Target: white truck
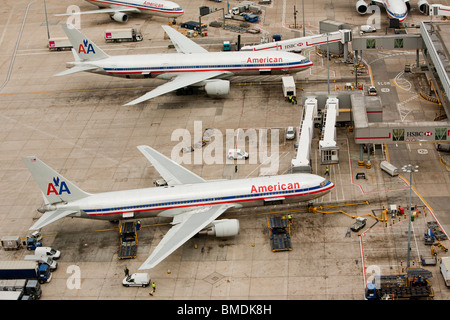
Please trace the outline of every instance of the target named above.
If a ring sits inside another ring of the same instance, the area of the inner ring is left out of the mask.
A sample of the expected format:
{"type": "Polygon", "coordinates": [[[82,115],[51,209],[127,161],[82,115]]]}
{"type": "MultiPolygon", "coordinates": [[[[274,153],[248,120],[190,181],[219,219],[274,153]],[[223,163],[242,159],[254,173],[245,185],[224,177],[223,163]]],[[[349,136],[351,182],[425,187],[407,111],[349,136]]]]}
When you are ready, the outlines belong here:
{"type": "Polygon", "coordinates": [[[441,273],[443,276],[445,283],[447,287],[450,287],[450,257],[443,257],[441,258],[440,269],[441,273]]]}
{"type": "Polygon", "coordinates": [[[129,41],[134,42],[143,40],[142,34],[134,29],[135,28],[126,28],[124,29],[114,29],[106,30],[105,33],[105,41],[108,42],[116,42],[129,41]]]}
{"type": "Polygon", "coordinates": [[[296,95],[296,87],[294,79],[292,76],[283,76],[282,79],[283,93],[285,98],[287,98],[290,96],[295,97],[296,95]]]}
{"type": "Polygon", "coordinates": [[[380,164],[380,168],[384,171],[391,175],[392,176],[397,176],[398,174],[398,169],[393,165],[386,161],[382,161],[380,164]]]}
{"type": "Polygon", "coordinates": [[[68,38],[66,37],[59,37],[57,38],[50,38],[48,42],[48,46],[49,50],[53,51],[70,50],[73,48],[73,47],[68,38]]]}
{"type": "Polygon", "coordinates": [[[24,259],[26,261],[35,261],[39,263],[40,264],[47,264],[49,267],[51,272],[57,269],[57,262],[50,258],[46,256],[36,255],[26,255],[24,259]]]}

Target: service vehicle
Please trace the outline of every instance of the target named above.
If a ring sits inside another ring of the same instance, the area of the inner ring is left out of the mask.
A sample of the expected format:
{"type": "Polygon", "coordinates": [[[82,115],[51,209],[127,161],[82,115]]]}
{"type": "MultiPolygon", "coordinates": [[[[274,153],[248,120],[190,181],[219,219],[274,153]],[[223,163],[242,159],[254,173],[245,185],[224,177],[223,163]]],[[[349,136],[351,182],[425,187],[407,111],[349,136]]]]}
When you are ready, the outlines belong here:
{"type": "Polygon", "coordinates": [[[229,149],[227,157],[231,160],[240,160],[244,159],[244,160],[249,158],[249,154],[243,150],[239,149],[229,149]]]}
{"type": "Polygon", "coordinates": [[[363,25],[360,27],[361,31],[361,32],[365,33],[369,33],[376,32],[376,28],[372,27],[374,26],[368,25],[363,25]]]}
{"type": "Polygon", "coordinates": [[[0,280],[0,292],[10,291],[20,292],[20,298],[23,300],[35,300],[40,299],[41,295],[42,295],[42,291],[40,283],[36,280],[20,279],[9,279],[7,280],[0,280]]]}
{"type": "Polygon", "coordinates": [[[391,175],[392,176],[397,176],[398,174],[398,169],[393,165],[386,161],[382,161],[380,164],[380,168],[384,171],[391,175]]]}
{"type": "Polygon", "coordinates": [[[50,271],[50,267],[46,264],[40,264],[35,261],[0,261],[0,279],[31,279],[38,280],[41,284],[46,282],[50,282],[52,275],[50,271]]]}
{"type": "Polygon", "coordinates": [[[356,232],[362,229],[366,224],[366,218],[358,217],[356,218],[356,222],[350,227],[352,231],[356,232]]]}
{"type": "Polygon", "coordinates": [[[450,287],[450,257],[443,257],[441,258],[440,269],[441,273],[443,276],[445,283],[447,287],[450,287]]]}
{"type": "Polygon", "coordinates": [[[68,37],[61,37],[57,38],[50,38],[48,41],[48,46],[49,50],[53,51],[70,50],[73,48],[73,47],[68,37]]]}
{"type": "Polygon", "coordinates": [[[285,98],[288,99],[288,97],[295,97],[296,95],[296,87],[294,79],[292,76],[283,76],[282,79],[282,83],[283,93],[285,98]]]}
{"type": "Polygon", "coordinates": [[[35,249],[35,255],[42,256],[46,256],[54,260],[57,259],[59,259],[61,254],[59,250],[56,250],[50,247],[39,247],[35,249]]]}
{"type": "Polygon", "coordinates": [[[48,257],[44,255],[26,255],[24,259],[26,261],[36,261],[40,264],[47,264],[50,268],[51,271],[53,271],[57,269],[57,262],[48,257]]]}
{"type": "Polygon", "coordinates": [[[114,29],[106,30],[105,33],[105,41],[108,42],[123,42],[128,41],[132,42],[141,41],[143,40],[142,34],[135,29],[133,28],[127,28],[123,29],[114,29]]]}
{"type": "Polygon", "coordinates": [[[374,86],[370,86],[368,89],[368,95],[371,96],[375,96],[377,95],[377,91],[375,87],[374,86]]]}
{"type": "Polygon", "coordinates": [[[1,245],[4,250],[17,250],[21,248],[22,247],[22,243],[20,237],[18,236],[6,236],[1,238],[1,245]]]}
{"type": "Polygon", "coordinates": [[[286,138],[287,140],[291,140],[295,138],[295,130],[293,126],[289,126],[287,129],[286,134],[286,138]]]}
{"type": "Polygon", "coordinates": [[[134,273],[124,278],[122,282],[123,286],[128,287],[132,286],[147,287],[150,283],[150,278],[148,274],[146,273],[134,273]]]}

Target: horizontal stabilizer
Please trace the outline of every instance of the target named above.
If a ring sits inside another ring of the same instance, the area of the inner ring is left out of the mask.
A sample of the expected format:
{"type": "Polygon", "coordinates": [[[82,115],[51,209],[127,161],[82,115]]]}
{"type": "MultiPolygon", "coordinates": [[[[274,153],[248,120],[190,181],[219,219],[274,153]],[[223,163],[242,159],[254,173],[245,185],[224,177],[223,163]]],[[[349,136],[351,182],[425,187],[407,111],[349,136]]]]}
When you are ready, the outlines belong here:
{"type": "Polygon", "coordinates": [[[53,211],[44,213],[42,217],[29,229],[32,230],[38,230],[47,225],[56,221],[69,215],[77,212],[78,211],[70,210],[57,210],[53,211]]]}
{"type": "Polygon", "coordinates": [[[71,68],[56,74],[53,75],[56,76],[62,76],[71,74],[85,71],[94,70],[98,68],[99,67],[93,66],[76,66],[71,68]]]}

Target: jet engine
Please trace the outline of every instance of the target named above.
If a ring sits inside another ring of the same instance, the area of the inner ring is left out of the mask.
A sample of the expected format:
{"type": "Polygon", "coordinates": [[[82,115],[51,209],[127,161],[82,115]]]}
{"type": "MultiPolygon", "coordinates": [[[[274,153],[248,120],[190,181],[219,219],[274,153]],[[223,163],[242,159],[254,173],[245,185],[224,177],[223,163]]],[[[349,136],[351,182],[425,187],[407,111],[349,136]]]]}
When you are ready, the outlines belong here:
{"type": "Polygon", "coordinates": [[[217,237],[230,237],[239,234],[239,221],[236,219],[224,219],[222,220],[216,220],[212,222],[209,226],[201,231],[200,230],[200,234],[213,235],[217,237]]]}
{"type": "Polygon", "coordinates": [[[363,15],[367,13],[368,7],[367,3],[364,1],[363,0],[359,0],[356,4],[356,9],[359,14],[363,15]]]}
{"type": "Polygon", "coordinates": [[[112,15],[111,14],[111,19],[115,21],[124,23],[128,21],[128,15],[124,13],[121,12],[117,12],[112,15]]]}
{"type": "Polygon", "coordinates": [[[429,14],[429,9],[430,7],[428,2],[426,1],[428,0],[419,0],[418,3],[418,7],[420,12],[427,15],[429,14]]]}
{"type": "Polygon", "coordinates": [[[207,94],[211,96],[219,96],[228,94],[230,90],[230,82],[226,80],[222,80],[217,79],[217,80],[207,80],[204,88],[207,94]]]}

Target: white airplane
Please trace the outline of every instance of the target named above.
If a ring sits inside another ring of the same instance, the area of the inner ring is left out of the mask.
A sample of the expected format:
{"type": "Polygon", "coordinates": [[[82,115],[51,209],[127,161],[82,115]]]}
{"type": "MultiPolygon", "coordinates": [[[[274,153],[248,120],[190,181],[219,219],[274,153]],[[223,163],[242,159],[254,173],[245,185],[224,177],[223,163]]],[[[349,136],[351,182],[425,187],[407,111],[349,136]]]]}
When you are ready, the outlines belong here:
{"type": "MultiPolygon", "coordinates": [[[[410,7],[409,0],[373,0],[370,2],[384,6],[388,15],[390,19],[396,19],[401,22],[405,20],[408,14],[410,7]]],[[[358,13],[362,15],[366,14],[370,4],[367,3],[363,0],[359,0],[356,4],[356,9],[358,13]]]]}
{"type": "Polygon", "coordinates": [[[56,14],[55,16],[62,16],[86,14],[106,13],[110,15],[111,19],[120,22],[128,22],[128,13],[143,13],[158,16],[175,18],[181,16],[184,12],[180,5],[171,1],[159,0],[152,0],[148,1],[144,0],[90,0],[86,0],[86,1],[103,9],[80,12],[60,14],[56,14]]]}
{"type": "Polygon", "coordinates": [[[46,204],[37,210],[44,214],[29,230],[36,230],[65,217],[71,217],[108,220],[119,220],[129,216],[138,219],[152,216],[173,217],[172,226],[140,269],[151,269],[196,234],[202,231],[220,237],[227,237],[237,235],[239,231],[239,221],[235,219],[215,220],[223,213],[232,207],[257,206],[273,203],[273,201],[292,202],[308,201],[324,195],[334,188],[334,184],[326,179],[317,175],[304,173],[230,180],[207,181],[148,146],[138,146],[138,148],[167,182],[169,186],[91,194],[83,191],[61,175],[34,156],[24,157],[23,161],[28,168],[43,194],[46,204]]]}
{"type": "Polygon", "coordinates": [[[313,66],[312,62],[303,56],[293,53],[280,51],[264,52],[243,51],[231,52],[210,52],[186,37],[169,26],[161,26],[171,39],[178,53],[131,55],[109,56],[77,30],[71,26],[62,25],[72,45],[75,61],[65,65],[71,68],[55,75],[60,76],[85,71],[112,76],[130,78],[149,78],[154,77],[165,80],[172,80],[163,84],[139,98],[128,103],[125,105],[133,105],[176,90],[191,86],[198,86],[203,87],[208,95],[218,96],[229,94],[230,82],[222,79],[237,75],[266,74],[282,74],[299,72],[313,66]]]}

